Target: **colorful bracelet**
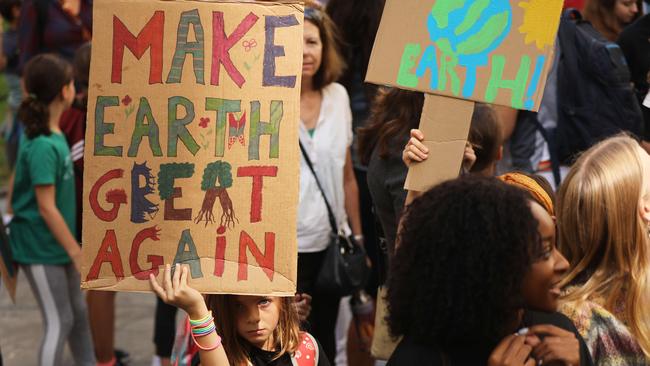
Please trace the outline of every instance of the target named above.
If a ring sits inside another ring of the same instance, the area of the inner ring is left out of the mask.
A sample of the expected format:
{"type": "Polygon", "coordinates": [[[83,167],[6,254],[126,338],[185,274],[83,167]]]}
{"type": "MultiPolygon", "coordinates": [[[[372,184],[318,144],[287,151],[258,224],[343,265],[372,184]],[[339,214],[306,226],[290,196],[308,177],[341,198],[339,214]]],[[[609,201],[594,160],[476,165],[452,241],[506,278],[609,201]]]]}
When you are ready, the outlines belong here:
{"type": "Polygon", "coordinates": [[[192,327],[191,330],[194,335],[198,337],[204,336],[209,334],[215,331],[217,329],[212,321],[210,324],[204,327],[192,327]]]}
{"type": "Polygon", "coordinates": [[[217,340],[213,346],[205,347],[201,346],[196,339],[202,337],[212,334],[213,332],[216,333],[216,327],[214,323],[214,319],[212,316],[212,312],[208,312],[208,314],[204,317],[202,319],[196,320],[189,319],[192,340],[199,349],[205,351],[211,351],[221,346],[221,338],[217,333],[217,340]]]}
{"type": "Polygon", "coordinates": [[[217,339],[214,345],[209,347],[202,347],[198,342],[195,337],[194,333],[192,333],[192,338],[195,344],[200,350],[207,351],[211,351],[216,349],[220,347],[221,345],[221,338],[217,333],[217,339]]]}
{"type": "Polygon", "coordinates": [[[212,313],[210,310],[207,315],[199,320],[195,320],[189,319],[190,324],[192,327],[199,326],[203,326],[207,325],[212,321],[213,321],[212,313]]]}

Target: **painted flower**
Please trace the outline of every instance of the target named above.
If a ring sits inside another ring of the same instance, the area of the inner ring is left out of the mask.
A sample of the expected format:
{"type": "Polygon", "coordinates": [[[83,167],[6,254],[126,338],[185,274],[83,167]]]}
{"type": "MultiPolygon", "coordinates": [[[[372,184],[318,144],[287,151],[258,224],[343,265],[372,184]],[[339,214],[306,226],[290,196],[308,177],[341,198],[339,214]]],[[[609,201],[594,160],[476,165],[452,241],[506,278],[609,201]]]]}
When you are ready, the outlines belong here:
{"type": "Polygon", "coordinates": [[[203,117],[199,119],[201,120],[200,121],[199,126],[202,128],[207,128],[208,125],[210,121],[211,120],[207,117],[203,117]]]}
{"type": "Polygon", "coordinates": [[[128,106],[132,101],[131,97],[128,95],[126,95],[121,101],[124,106],[128,106]]]}

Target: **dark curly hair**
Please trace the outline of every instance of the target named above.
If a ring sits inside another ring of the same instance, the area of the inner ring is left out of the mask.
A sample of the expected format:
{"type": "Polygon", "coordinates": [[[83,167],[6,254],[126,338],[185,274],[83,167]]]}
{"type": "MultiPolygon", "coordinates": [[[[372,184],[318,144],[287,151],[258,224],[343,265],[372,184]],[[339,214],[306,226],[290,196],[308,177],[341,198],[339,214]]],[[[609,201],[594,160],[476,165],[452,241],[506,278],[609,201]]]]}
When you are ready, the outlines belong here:
{"type": "Polygon", "coordinates": [[[531,212],[527,192],[492,178],[468,176],[439,184],[408,206],[400,235],[400,243],[391,266],[387,298],[389,313],[387,320],[393,336],[404,335],[418,342],[448,350],[463,344],[472,344],[485,349],[492,349],[505,334],[516,319],[516,312],[525,305],[521,293],[522,280],[536,255],[542,251],[536,221],[531,212]]]}

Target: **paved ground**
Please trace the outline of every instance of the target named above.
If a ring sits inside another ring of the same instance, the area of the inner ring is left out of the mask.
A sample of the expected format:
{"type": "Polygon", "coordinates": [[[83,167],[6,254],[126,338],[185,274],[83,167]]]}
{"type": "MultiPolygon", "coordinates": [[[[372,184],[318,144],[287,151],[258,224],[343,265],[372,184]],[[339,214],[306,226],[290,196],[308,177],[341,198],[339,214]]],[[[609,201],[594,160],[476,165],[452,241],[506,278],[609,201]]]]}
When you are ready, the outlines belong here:
{"type": "MultiPolygon", "coordinates": [[[[0,347],[5,366],[26,366],[37,365],[38,350],[43,332],[41,315],[26,278],[23,274],[19,274],[17,293],[15,306],[12,302],[6,289],[0,285],[0,347]]],[[[116,346],[128,351],[131,355],[131,366],[147,366],[151,365],[153,350],[152,338],[155,307],[155,297],[151,294],[129,293],[118,293],[116,301],[116,346]]],[[[0,193],[0,211],[4,211],[5,205],[4,197],[0,193]]],[[[67,352],[65,365],[72,365],[73,361],[67,352]]]]}
{"type": "MultiPolygon", "coordinates": [[[[16,306],[12,302],[5,288],[0,289],[0,345],[5,366],[23,366],[36,365],[38,350],[42,333],[42,322],[39,310],[28,283],[24,275],[19,275],[16,306]]],[[[153,322],[155,307],[155,297],[150,294],[128,293],[119,293],[117,297],[116,342],[117,347],[127,350],[131,354],[132,366],[147,366],[151,364],[153,346],[151,341],[153,332],[153,322]]],[[[68,353],[65,365],[73,364],[68,353]]]]}

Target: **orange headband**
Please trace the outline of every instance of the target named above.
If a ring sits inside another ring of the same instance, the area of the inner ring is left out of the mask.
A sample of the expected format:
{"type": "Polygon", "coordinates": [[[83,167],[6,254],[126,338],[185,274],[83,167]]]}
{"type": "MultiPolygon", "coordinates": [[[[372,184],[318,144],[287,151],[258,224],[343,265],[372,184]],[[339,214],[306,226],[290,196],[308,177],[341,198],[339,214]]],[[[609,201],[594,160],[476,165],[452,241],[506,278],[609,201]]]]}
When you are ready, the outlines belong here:
{"type": "Polygon", "coordinates": [[[520,173],[509,173],[496,177],[505,183],[516,186],[529,192],[537,202],[541,204],[551,216],[554,216],[554,207],[551,198],[545,190],[534,180],[520,173]]]}

